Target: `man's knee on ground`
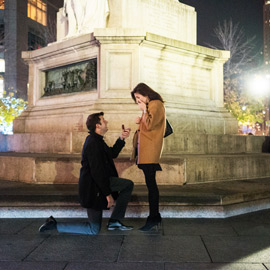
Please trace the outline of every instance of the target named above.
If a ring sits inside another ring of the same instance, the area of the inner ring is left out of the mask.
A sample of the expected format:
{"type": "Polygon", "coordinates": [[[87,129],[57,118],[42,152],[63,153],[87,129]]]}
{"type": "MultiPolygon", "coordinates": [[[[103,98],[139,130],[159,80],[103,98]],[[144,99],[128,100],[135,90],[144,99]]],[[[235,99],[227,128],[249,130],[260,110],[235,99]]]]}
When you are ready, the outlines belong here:
{"type": "Polygon", "coordinates": [[[93,235],[98,235],[101,229],[101,225],[97,224],[91,224],[90,228],[91,227],[92,236],[93,235]]]}

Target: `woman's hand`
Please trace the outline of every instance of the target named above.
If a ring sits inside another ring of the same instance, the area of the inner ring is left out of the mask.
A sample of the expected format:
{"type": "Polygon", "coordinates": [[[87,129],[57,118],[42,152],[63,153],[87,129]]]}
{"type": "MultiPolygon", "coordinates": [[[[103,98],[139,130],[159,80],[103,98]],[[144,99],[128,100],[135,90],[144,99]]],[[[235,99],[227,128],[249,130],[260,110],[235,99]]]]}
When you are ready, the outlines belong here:
{"type": "Polygon", "coordinates": [[[138,100],[137,105],[138,103],[139,108],[143,111],[146,111],[146,103],[142,102],[144,101],[138,100]]]}
{"type": "Polygon", "coordinates": [[[137,117],[135,121],[136,124],[140,124],[141,120],[141,117],[137,117]]]}

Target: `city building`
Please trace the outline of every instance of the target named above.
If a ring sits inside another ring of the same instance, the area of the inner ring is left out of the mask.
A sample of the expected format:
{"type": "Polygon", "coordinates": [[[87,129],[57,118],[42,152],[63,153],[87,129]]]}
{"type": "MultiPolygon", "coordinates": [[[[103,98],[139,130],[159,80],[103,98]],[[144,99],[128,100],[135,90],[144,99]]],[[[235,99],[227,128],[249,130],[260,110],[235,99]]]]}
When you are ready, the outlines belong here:
{"type": "Polygon", "coordinates": [[[24,51],[37,49],[45,46],[49,43],[55,41],[56,37],[56,14],[63,5],[63,0],[0,0],[0,96],[3,96],[4,89],[8,93],[12,93],[16,96],[27,100],[28,67],[21,58],[21,52],[24,51]]]}
{"type": "Polygon", "coordinates": [[[264,61],[265,65],[269,65],[270,68],[270,0],[265,0],[264,9],[263,14],[264,12],[264,61]]]}

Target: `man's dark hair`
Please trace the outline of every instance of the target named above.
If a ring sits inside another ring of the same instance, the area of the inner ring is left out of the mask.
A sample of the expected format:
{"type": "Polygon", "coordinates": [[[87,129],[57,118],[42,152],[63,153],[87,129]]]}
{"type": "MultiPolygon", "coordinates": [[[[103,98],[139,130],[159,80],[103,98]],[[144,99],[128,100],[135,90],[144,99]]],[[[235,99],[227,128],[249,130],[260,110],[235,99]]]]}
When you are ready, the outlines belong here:
{"type": "Polygon", "coordinates": [[[142,96],[147,97],[148,97],[150,101],[153,100],[159,100],[164,103],[164,102],[161,96],[147,85],[144,83],[139,83],[133,90],[131,93],[131,95],[133,99],[135,102],[136,103],[135,93],[141,94],[142,96]]]}
{"type": "Polygon", "coordinates": [[[100,116],[103,116],[104,114],[104,112],[98,112],[100,113],[95,113],[88,116],[86,123],[86,125],[89,131],[91,132],[95,132],[96,128],[96,124],[101,124],[100,120],[100,116]]]}

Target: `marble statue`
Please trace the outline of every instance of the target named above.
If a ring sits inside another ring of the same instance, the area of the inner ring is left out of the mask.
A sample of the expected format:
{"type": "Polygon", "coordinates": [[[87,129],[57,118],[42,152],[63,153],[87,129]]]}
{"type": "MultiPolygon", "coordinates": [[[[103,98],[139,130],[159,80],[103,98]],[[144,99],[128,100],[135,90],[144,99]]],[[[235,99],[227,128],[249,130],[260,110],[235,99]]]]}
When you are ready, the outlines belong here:
{"type": "Polygon", "coordinates": [[[93,32],[94,28],[102,28],[106,27],[106,21],[109,14],[109,9],[108,0],[64,0],[63,15],[68,18],[68,32],[66,37],[69,37],[89,33],[93,32]]]}

